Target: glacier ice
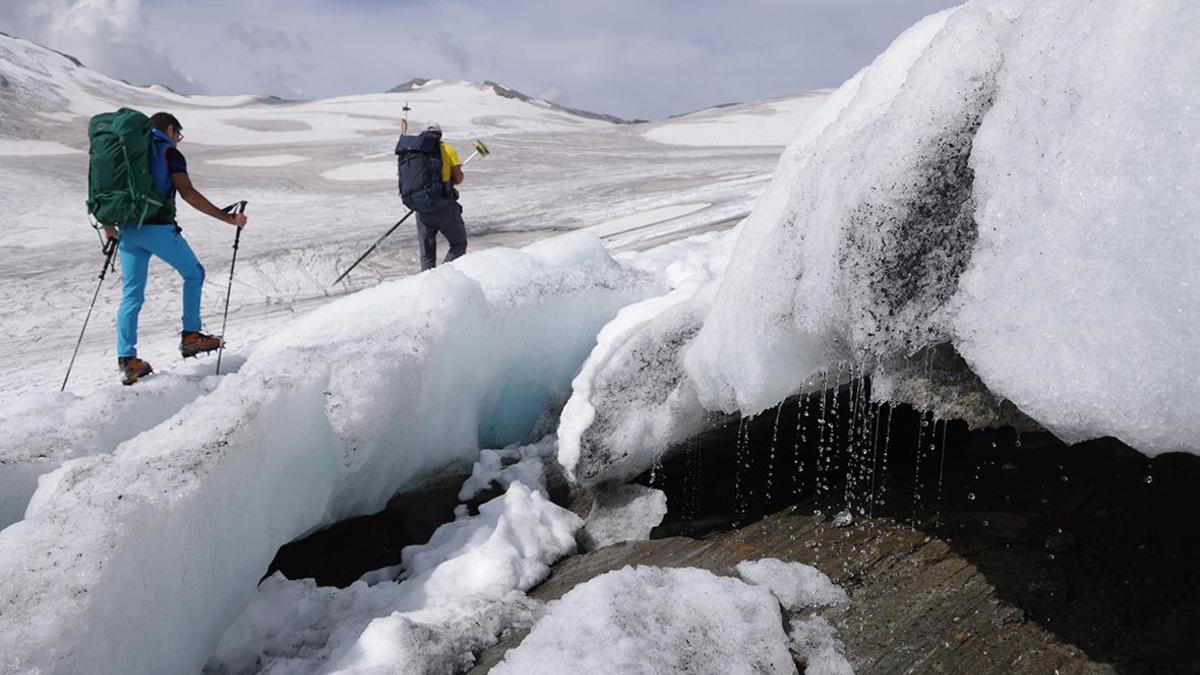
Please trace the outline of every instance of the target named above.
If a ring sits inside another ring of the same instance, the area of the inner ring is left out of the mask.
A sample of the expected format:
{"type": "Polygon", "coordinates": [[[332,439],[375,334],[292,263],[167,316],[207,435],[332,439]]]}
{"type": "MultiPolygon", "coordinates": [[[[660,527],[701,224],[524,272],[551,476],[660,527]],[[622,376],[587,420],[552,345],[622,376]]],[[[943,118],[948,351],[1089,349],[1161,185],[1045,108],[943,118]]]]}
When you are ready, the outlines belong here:
{"type": "Polygon", "coordinates": [[[1200,231],[1200,20],[1200,5],[1183,0],[1150,3],[1031,3],[1013,31],[997,84],[996,101],[978,133],[972,155],[980,237],[953,304],[955,342],[964,357],[992,390],[1069,442],[1110,434],[1149,454],[1175,450],[1200,452],[1200,231]]]}
{"type": "Polygon", "coordinates": [[[874,62],[829,96],[782,155],[771,185],[733,239],[703,252],[717,262],[712,276],[695,291],[682,287],[624,310],[606,328],[577,379],[559,428],[561,463],[584,485],[630,479],[690,435],[721,422],[720,413],[754,415],[773,406],[831,367],[847,363],[872,376],[874,397],[909,403],[980,426],[1039,424],[1070,442],[1112,435],[1149,455],[1170,451],[1200,453],[1200,327],[1191,308],[1200,298],[1200,228],[1200,170],[1194,138],[1200,135],[1200,89],[1196,79],[1200,8],[1181,0],[1155,4],[979,0],[929,16],[905,32],[874,62]]]}
{"type": "Polygon", "coordinates": [[[604,489],[596,493],[592,508],[588,515],[580,538],[588,550],[628,541],[643,541],[649,539],[652,530],[662,522],[668,511],[666,494],[660,490],[632,483],[604,489]]]}
{"type": "Polygon", "coordinates": [[[746,223],[716,301],[683,361],[705,406],[753,414],[794,393],[807,376],[843,359],[886,369],[888,362],[946,342],[954,346],[992,394],[1071,442],[1111,434],[1149,454],[1171,450],[1200,451],[1200,350],[1192,311],[1200,278],[1193,260],[1200,256],[1198,166],[1191,138],[1200,133],[1200,87],[1194,87],[1200,11],[1191,3],[1036,3],[988,0],[936,14],[911,29],[859,76],[833,95],[810,129],[841,107],[833,121],[789,146],[773,185],[746,223]]]}
{"type": "Polygon", "coordinates": [[[451,465],[469,466],[483,447],[503,447],[530,434],[547,401],[563,400],[598,331],[621,307],[662,291],[654,276],[614,261],[595,237],[576,233],[514,251],[493,248],[432,272],[384,284],[326,305],[258,344],[239,371],[159,425],[106,454],[71,460],[44,478],[23,519],[0,532],[0,603],[17,609],[0,614],[0,668],[155,673],[199,668],[254,592],[256,582],[279,546],[327,522],[380,509],[393,493],[451,465]]]}
{"type": "Polygon", "coordinates": [[[629,263],[665,279],[669,289],[665,293],[625,307],[600,331],[594,348],[572,383],[572,392],[559,418],[559,462],[575,481],[587,485],[628,480],[664,453],[670,446],[707,427],[711,415],[701,403],[679,357],[700,328],[725,267],[738,229],[727,232],[701,235],[668,244],[628,259],[629,263]]]}
{"type": "Polygon", "coordinates": [[[216,379],[186,372],[164,373],[144,383],[144,387],[131,388],[113,384],[83,396],[67,392],[27,395],[0,410],[0,427],[6,430],[0,440],[0,529],[21,519],[37,487],[38,477],[51,471],[67,460],[110,451],[121,443],[161,423],[191,401],[213,389],[216,379]]]}

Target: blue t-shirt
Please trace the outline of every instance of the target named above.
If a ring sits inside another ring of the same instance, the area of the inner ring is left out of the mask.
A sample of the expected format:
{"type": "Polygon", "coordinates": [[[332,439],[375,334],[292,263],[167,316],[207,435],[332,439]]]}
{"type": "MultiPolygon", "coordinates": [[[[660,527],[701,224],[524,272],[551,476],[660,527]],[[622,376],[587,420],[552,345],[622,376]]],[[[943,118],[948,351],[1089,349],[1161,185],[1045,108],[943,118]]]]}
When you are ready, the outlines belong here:
{"type": "MultiPolygon", "coordinates": [[[[162,153],[165,172],[160,169],[156,173],[161,173],[154,178],[161,188],[167,193],[169,202],[174,205],[176,193],[171,176],[178,173],[187,174],[187,164],[184,156],[161,132],[155,131],[156,151],[162,153]]],[[[166,209],[159,212],[152,214],[144,221],[148,224],[176,224],[176,220],[172,215],[172,210],[166,209]]]]}

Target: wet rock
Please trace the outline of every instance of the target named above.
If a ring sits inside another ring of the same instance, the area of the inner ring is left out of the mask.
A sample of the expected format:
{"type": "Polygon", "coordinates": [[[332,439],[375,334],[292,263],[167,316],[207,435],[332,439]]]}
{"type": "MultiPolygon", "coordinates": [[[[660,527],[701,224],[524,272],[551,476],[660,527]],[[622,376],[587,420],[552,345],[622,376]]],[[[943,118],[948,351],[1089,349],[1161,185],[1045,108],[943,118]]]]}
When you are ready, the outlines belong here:
{"type": "Polygon", "coordinates": [[[1025,623],[1026,617],[1024,610],[1017,608],[1008,608],[1001,611],[997,617],[996,624],[1000,626],[1011,625],[1016,625],[1025,623]]]}

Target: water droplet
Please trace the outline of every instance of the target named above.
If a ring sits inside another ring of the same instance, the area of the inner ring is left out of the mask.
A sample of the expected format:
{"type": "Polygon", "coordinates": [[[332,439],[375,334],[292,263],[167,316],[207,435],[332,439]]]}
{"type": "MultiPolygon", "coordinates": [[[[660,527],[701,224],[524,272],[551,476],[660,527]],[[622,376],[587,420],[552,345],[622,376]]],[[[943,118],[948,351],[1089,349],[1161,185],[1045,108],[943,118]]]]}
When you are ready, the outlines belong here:
{"type": "Polygon", "coordinates": [[[1153,481],[1153,476],[1151,475],[1146,475],[1144,479],[1144,483],[1151,484],[1153,481]]]}
{"type": "Polygon", "coordinates": [[[972,492],[968,494],[968,499],[972,501],[973,501],[977,498],[976,497],[975,493],[972,492]]]}

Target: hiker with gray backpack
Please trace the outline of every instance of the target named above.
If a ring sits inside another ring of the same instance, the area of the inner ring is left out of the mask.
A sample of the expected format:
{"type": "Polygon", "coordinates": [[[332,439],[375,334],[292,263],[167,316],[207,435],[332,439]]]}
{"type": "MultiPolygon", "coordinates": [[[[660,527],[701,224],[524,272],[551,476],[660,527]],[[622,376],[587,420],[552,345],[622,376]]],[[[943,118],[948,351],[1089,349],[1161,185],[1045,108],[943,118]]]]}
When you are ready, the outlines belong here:
{"type": "Polygon", "coordinates": [[[89,124],[89,181],[88,212],[103,228],[110,245],[114,242],[121,262],[124,290],[117,316],[117,356],[123,384],[130,385],[154,371],[149,363],[137,357],[138,317],[143,304],[150,257],[156,257],[173,267],[183,280],[182,332],[179,349],[184,358],[218,350],[223,346],[222,337],[201,333],[200,307],[205,271],[177,225],[175,199],[177,194],[199,212],[240,229],[246,225],[247,217],[237,209],[219,209],[192,185],[185,160],[177,145],[183,140],[182,125],[171,113],[161,112],[148,117],[135,110],[125,108],[93,117],[89,124]]]}

